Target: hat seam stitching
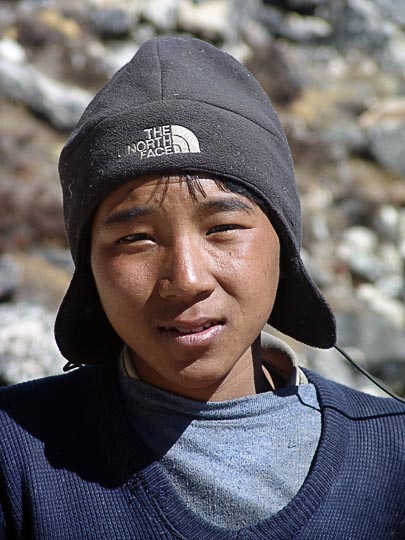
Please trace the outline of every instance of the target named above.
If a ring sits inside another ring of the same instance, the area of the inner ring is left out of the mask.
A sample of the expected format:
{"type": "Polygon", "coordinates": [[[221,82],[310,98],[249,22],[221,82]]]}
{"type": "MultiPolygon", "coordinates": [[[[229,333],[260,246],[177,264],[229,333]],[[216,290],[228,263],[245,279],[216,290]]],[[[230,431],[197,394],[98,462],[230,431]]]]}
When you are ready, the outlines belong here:
{"type": "Polygon", "coordinates": [[[158,41],[156,39],[155,44],[157,60],[159,65],[159,70],[160,78],[159,76],[160,90],[160,98],[162,102],[163,100],[163,75],[162,64],[160,56],[159,49],[158,41]]]}

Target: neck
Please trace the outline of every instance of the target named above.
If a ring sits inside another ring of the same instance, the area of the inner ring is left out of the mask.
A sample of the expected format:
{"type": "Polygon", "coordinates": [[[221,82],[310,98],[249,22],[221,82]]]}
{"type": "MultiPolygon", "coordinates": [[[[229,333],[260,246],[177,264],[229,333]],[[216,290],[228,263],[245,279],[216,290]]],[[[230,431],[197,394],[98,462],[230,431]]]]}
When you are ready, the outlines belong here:
{"type": "MultiPolygon", "coordinates": [[[[141,365],[137,363],[133,353],[131,355],[131,367],[135,368],[136,374],[139,378],[163,390],[197,401],[226,401],[273,390],[276,388],[271,374],[262,365],[260,335],[249,349],[248,348],[245,352],[235,364],[229,373],[222,379],[213,383],[209,383],[199,380],[182,381],[181,385],[171,380],[169,385],[167,380],[155,376],[152,382],[143,372],[141,365]]],[[[129,373],[134,369],[126,369],[129,373]]]]}

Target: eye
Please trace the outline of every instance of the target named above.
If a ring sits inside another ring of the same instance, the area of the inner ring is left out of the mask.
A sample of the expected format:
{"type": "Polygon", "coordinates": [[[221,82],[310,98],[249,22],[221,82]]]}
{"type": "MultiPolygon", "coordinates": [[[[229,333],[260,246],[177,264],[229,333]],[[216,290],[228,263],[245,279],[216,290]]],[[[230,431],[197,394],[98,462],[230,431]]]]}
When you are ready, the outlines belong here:
{"type": "Polygon", "coordinates": [[[224,232],[228,232],[234,230],[238,230],[247,228],[241,225],[240,225],[229,223],[231,224],[222,224],[211,228],[207,233],[207,235],[224,232]]]}
{"type": "Polygon", "coordinates": [[[145,233],[134,233],[136,234],[131,234],[123,237],[118,240],[116,244],[127,244],[144,241],[154,241],[153,237],[145,233]]]}

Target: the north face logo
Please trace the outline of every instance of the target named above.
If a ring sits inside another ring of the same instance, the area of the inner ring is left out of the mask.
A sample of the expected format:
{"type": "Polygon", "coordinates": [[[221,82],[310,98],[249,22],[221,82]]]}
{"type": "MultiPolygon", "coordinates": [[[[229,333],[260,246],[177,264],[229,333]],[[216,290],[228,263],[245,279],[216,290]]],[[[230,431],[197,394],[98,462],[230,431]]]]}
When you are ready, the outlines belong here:
{"type": "Polygon", "coordinates": [[[183,153],[200,153],[200,149],[199,142],[196,136],[191,130],[179,125],[164,125],[145,129],[145,138],[135,143],[131,143],[127,145],[127,154],[130,155],[136,154],[140,159],[144,159],[161,156],[166,154],[183,153]]]}

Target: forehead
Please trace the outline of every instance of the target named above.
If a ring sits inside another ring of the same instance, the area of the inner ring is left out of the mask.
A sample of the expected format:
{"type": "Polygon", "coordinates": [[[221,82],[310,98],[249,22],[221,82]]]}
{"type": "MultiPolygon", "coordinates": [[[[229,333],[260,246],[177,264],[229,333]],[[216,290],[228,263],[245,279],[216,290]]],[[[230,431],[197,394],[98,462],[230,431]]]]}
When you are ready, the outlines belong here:
{"type": "MultiPolygon", "coordinates": [[[[192,205],[202,200],[219,197],[224,198],[238,198],[246,200],[247,198],[244,194],[236,193],[221,181],[210,177],[184,176],[173,175],[169,176],[153,175],[140,177],[128,182],[108,195],[100,204],[96,213],[96,220],[107,215],[115,209],[124,206],[132,204],[152,205],[155,207],[164,206],[169,209],[171,204],[175,205],[181,200],[183,204],[192,205]]],[[[251,201],[252,208],[257,206],[251,201]]]]}

